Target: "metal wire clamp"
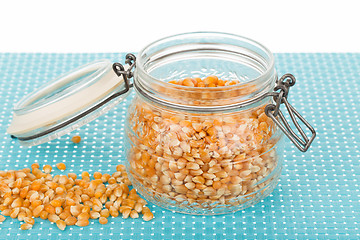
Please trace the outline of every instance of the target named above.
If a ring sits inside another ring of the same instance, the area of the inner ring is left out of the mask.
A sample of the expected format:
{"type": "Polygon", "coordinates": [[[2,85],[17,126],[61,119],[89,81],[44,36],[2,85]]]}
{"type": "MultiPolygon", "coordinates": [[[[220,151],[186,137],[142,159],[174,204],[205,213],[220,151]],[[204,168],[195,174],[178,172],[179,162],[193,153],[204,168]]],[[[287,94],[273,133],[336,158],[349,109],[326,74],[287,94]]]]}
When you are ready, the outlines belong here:
{"type": "Polygon", "coordinates": [[[134,86],[132,85],[134,84],[130,83],[129,79],[133,77],[133,73],[132,71],[135,66],[136,62],[136,56],[130,53],[126,55],[126,58],[125,63],[130,65],[128,69],[126,71],[123,65],[119,63],[114,63],[112,67],[113,67],[113,71],[117,74],[118,77],[123,76],[124,81],[125,85],[125,89],[124,90],[117,93],[116,92],[117,96],[121,95],[129,91],[130,88],[134,86]]]}
{"type": "Polygon", "coordinates": [[[287,100],[288,93],[290,88],[296,83],[295,77],[291,74],[285,74],[277,81],[277,85],[274,89],[275,92],[268,94],[268,96],[273,96],[276,105],[272,104],[267,105],[265,109],[265,114],[273,120],[274,122],[294,144],[300,151],[305,152],[307,151],[316,136],[316,133],[314,129],[287,100]],[[294,132],[284,116],[280,109],[280,105],[284,103],[293,123],[298,131],[300,133],[301,137],[294,132]],[[312,135],[309,139],[299,124],[296,118],[300,119],[303,124],[309,129],[312,135]],[[280,90],[280,92],[276,92],[276,91],[280,90]]]}

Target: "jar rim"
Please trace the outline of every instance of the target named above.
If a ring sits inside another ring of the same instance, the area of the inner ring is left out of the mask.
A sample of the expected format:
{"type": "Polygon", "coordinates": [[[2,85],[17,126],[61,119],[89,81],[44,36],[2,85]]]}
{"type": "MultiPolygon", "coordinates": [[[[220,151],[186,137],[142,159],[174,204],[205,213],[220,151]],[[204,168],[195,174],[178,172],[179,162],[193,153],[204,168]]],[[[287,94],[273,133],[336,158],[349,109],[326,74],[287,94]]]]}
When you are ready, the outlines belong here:
{"type": "Polygon", "coordinates": [[[221,108],[230,105],[244,106],[273,90],[277,76],[274,66],[274,56],[270,50],[258,42],[248,38],[233,34],[220,32],[189,32],[187,33],[177,34],[160,39],[147,45],[138,53],[135,72],[134,73],[134,84],[139,94],[153,101],[156,97],[159,103],[164,102],[170,105],[176,105],[176,108],[187,105],[185,99],[191,102],[196,99],[192,98],[191,94],[195,95],[200,91],[205,94],[208,94],[214,97],[201,106],[188,105],[191,107],[213,110],[213,107],[221,108]],[[194,61],[197,55],[199,59],[206,59],[207,57],[215,62],[219,60],[227,63],[235,63],[242,66],[241,71],[236,67],[230,69],[235,71],[235,77],[240,72],[250,70],[254,72],[248,76],[238,84],[213,88],[205,87],[192,87],[173,84],[169,83],[163,79],[156,77],[151,71],[160,69],[168,64],[172,64],[187,60],[194,61]],[[177,93],[180,97],[175,97],[168,93],[172,91],[177,93]],[[221,98],[226,99],[225,103],[220,103],[221,98]],[[249,92],[249,87],[256,87],[249,92]],[[186,98],[190,96],[190,100],[186,98]]]}
{"type": "MultiPolygon", "coordinates": [[[[206,35],[211,35],[221,37],[221,36],[226,37],[234,38],[236,39],[243,40],[257,46],[263,50],[269,57],[269,66],[262,74],[257,77],[250,80],[245,83],[242,83],[230,86],[221,86],[216,88],[219,90],[227,89],[234,86],[239,87],[244,84],[253,83],[260,80],[271,72],[274,67],[275,63],[275,59],[273,54],[267,47],[255,40],[235,34],[222,32],[204,31],[199,31],[197,32],[187,32],[168,36],[157,40],[147,45],[139,51],[137,61],[136,70],[141,72],[147,77],[151,79],[155,82],[164,83],[168,85],[173,85],[170,83],[168,83],[154,77],[150,74],[144,69],[144,58],[141,58],[148,49],[165,41],[170,41],[176,38],[181,37],[188,37],[206,35]]],[[[206,87],[194,87],[179,85],[180,88],[187,89],[206,89],[206,87]]]]}

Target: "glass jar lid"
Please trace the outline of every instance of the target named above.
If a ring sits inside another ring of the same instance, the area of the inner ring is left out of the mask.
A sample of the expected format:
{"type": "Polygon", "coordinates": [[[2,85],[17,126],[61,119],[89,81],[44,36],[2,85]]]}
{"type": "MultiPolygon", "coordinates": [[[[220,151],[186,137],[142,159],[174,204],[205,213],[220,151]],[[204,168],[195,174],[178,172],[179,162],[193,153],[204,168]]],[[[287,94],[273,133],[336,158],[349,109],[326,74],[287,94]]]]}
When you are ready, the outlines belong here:
{"type": "Polygon", "coordinates": [[[123,76],[119,76],[114,72],[112,63],[108,60],[98,60],[75,69],[45,84],[26,96],[15,105],[13,111],[13,118],[7,132],[20,141],[21,145],[28,146],[38,145],[64,135],[86,124],[107,112],[125,98],[126,94],[114,99],[113,95],[120,92],[124,89],[125,85],[123,76]]]}

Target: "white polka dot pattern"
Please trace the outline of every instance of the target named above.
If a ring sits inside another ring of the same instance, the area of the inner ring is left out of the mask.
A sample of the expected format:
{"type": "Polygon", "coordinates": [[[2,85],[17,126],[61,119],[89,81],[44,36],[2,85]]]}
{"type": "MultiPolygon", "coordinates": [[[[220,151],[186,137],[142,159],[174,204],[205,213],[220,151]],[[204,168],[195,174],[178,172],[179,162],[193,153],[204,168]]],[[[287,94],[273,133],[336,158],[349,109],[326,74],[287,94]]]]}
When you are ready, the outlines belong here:
{"type": "MultiPolygon", "coordinates": [[[[87,227],[70,226],[63,232],[50,222],[37,219],[32,230],[21,231],[19,222],[9,218],[0,225],[0,239],[153,239],[336,239],[352,239],[360,237],[358,219],[360,212],[359,199],[360,165],[360,121],[358,117],[360,113],[360,54],[309,54],[295,53],[293,54],[276,54],[277,68],[279,75],[289,72],[295,75],[297,83],[290,91],[289,100],[306,119],[313,125],[317,132],[317,138],[307,153],[301,153],[288,140],[286,144],[284,167],[279,184],[271,195],[253,207],[232,214],[216,216],[193,216],[174,213],[150,204],[156,218],[146,223],[141,219],[110,218],[106,226],[94,221],[87,227]]],[[[28,167],[34,162],[54,165],[59,162],[64,162],[68,167],[67,172],[98,171],[104,173],[114,171],[116,165],[125,160],[123,149],[123,138],[124,118],[130,97],[113,110],[73,133],[36,147],[24,148],[6,134],[6,129],[10,123],[12,107],[20,98],[45,82],[76,67],[97,59],[106,59],[123,62],[125,54],[17,54],[1,53],[0,58],[0,112],[0,158],[1,170],[18,169],[28,167]],[[78,145],[73,144],[70,139],[75,133],[83,136],[83,141],[78,145]]],[[[60,170],[55,170],[53,174],[60,174],[60,170]]]]}

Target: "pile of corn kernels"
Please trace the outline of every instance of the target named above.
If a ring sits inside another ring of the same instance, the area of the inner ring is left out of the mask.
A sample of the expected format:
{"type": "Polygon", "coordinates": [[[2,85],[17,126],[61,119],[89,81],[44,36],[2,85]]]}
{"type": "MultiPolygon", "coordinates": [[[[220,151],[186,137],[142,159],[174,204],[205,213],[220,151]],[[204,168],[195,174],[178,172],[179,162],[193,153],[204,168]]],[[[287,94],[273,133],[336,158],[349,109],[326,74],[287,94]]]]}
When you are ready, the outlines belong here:
{"type": "MultiPolygon", "coordinates": [[[[59,229],[65,230],[66,226],[76,225],[82,227],[89,225],[89,219],[98,219],[99,223],[106,224],[109,216],[118,217],[120,213],[124,219],[129,218],[138,218],[141,212],[145,221],[151,220],[154,217],[149,208],[145,206],[148,203],[136,193],[135,189],[129,190],[131,183],[128,178],[124,165],[118,165],[115,172],[111,175],[98,172],[93,173],[94,180],[91,180],[88,172],[82,172],[80,179],[75,173],[69,173],[66,175],[51,175],[52,167],[48,165],[43,166],[42,172],[38,163],[33,163],[30,168],[20,170],[0,171],[0,208],[2,215],[0,215],[0,222],[4,221],[6,215],[25,223],[19,227],[23,230],[31,229],[35,223],[35,218],[47,219],[55,223],[59,229]]],[[[66,167],[64,163],[59,163],[56,165],[59,170],[65,171],[66,167]]]]}
{"type": "MultiPolygon", "coordinates": [[[[178,112],[152,105],[138,98],[129,119],[131,130],[128,134],[132,144],[128,158],[131,166],[130,171],[133,177],[154,194],[164,196],[181,204],[198,204],[199,207],[210,206],[214,207],[218,204],[233,204],[232,200],[249,194],[266,186],[267,182],[257,183],[268,176],[275,169],[277,162],[277,157],[273,148],[275,142],[271,140],[275,126],[271,120],[264,112],[264,106],[260,106],[253,109],[227,114],[202,114],[178,112]]],[[[192,87],[218,87],[232,85],[239,83],[238,81],[228,81],[219,79],[215,76],[210,76],[204,79],[196,78],[187,78],[183,80],[168,82],[174,84],[192,87]]],[[[235,204],[242,204],[238,200],[235,204]]]]}
{"type": "Polygon", "coordinates": [[[186,78],[182,80],[173,80],[168,82],[170,83],[183,86],[194,87],[216,87],[229,86],[239,84],[239,80],[234,80],[228,81],[230,80],[224,80],[220,79],[215,76],[210,76],[203,79],[199,78],[186,78]]]}

